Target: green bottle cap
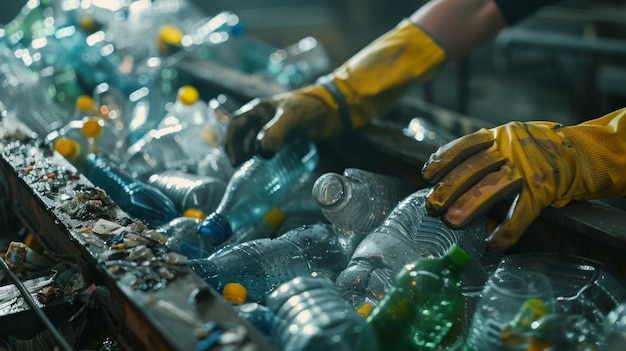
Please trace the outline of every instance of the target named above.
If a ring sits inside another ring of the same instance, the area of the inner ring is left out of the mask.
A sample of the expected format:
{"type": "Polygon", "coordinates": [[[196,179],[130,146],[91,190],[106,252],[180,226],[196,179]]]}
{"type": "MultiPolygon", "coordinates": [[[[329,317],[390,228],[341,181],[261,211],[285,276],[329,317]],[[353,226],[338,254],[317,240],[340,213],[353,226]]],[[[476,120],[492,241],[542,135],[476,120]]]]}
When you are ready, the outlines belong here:
{"type": "Polygon", "coordinates": [[[468,264],[470,260],[470,256],[465,250],[458,245],[454,244],[448,251],[446,255],[456,266],[460,268],[464,268],[468,264]]]}

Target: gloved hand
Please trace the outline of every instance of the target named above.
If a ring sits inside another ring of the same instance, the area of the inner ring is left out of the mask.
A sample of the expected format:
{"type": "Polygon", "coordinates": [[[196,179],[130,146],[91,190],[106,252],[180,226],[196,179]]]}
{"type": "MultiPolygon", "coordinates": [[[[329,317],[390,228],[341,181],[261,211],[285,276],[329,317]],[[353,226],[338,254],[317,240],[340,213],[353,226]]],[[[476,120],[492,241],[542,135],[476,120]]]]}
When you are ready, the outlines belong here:
{"type": "Polygon", "coordinates": [[[429,213],[443,216],[444,221],[453,228],[463,227],[482,214],[498,201],[512,195],[516,197],[506,217],[487,239],[490,249],[503,252],[517,240],[546,206],[561,207],[573,200],[583,200],[626,195],[626,109],[621,109],[605,116],[573,126],[568,126],[547,122],[512,122],[489,130],[483,129],[460,138],[442,147],[432,155],[422,170],[425,179],[436,184],[429,195],[426,205],[429,213]]]}
{"type": "Polygon", "coordinates": [[[235,112],[227,133],[226,150],[234,166],[247,160],[256,153],[265,158],[270,158],[278,151],[285,139],[304,135],[316,141],[335,136],[361,126],[381,115],[417,80],[429,77],[445,60],[446,54],[433,40],[417,26],[406,19],[391,30],[371,43],[341,66],[315,84],[289,92],[266,98],[255,99],[235,112]]]}

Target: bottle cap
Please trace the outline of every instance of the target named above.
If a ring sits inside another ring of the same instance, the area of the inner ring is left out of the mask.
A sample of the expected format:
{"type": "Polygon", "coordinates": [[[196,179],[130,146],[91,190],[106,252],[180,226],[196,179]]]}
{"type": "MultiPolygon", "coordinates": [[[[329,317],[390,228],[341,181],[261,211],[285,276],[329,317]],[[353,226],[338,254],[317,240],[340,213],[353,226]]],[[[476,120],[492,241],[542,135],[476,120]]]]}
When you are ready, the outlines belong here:
{"type": "Polygon", "coordinates": [[[167,24],[167,25],[162,26],[159,32],[157,39],[157,45],[161,51],[167,51],[168,46],[180,46],[182,41],[183,35],[182,31],[174,25],[167,24]]]}
{"type": "Polygon", "coordinates": [[[66,158],[70,159],[76,157],[80,151],[80,147],[79,143],[75,140],[70,138],[62,137],[57,140],[54,145],[55,150],[66,158]]]}
{"type": "Polygon", "coordinates": [[[103,122],[100,118],[96,117],[87,117],[84,121],[81,131],[84,135],[90,138],[97,138],[101,135],[103,128],[103,122]]]}
{"type": "Polygon", "coordinates": [[[96,22],[93,17],[89,16],[85,16],[80,19],[79,25],[81,29],[88,33],[95,33],[97,29],[96,22]]]}
{"type": "Polygon", "coordinates": [[[344,195],[345,194],[344,177],[336,173],[326,173],[319,177],[315,182],[312,188],[312,194],[314,199],[320,207],[330,207],[335,205],[340,202],[344,195]]]}
{"type": "Polygon", "coordinates": [[[264,220],[270,225],[272,229],[276,230],[281,223],[282,223],[285,218],[285,215],[283,211],[276,207],[272,207],[264,216],[264,220]]]}
{"type": "Polygon", "coordinates": [[[82,95],[77,98],[76,103],[76,109],[79,110],[89,110],[89,111],[93,110],[95,105],[94,101],[92,97],[86,95],[82,95]]]}
{"type": "Polygon", "coordinates": [[[373,309],[373,305],[371,303],[367,302],[364,303],[364,304],[359,307],[356,311],[357,314],[365,318],[370,314],[373,309]]]}
{"type": "Polygon", "coordinates": [[[183,212],[183,217],[193,218],[203,220],[206,218],[206,215],[202,210],[194,208],[189,208],[183,212]]]}
{"type": "Polygon", "coordinates": [[[246,302],[247,294],[247,289],[242,285],[238,283],[226,283],[223,289],[222,294],[223,298],[230,302],[239,304],[243,304],[246,302]]]}
{"type": "Polygon", "coordinates": [[[225,217],[218,213],[214,212],[205,219],[201,224],[198,230],[198,234],[203,237],[205,236],[212,244],[217,245],[222,243],[232,236],[232,230],[229,222],[225,217]]]}
{"type": "Polygon", "coordinates": [[[470,261],[470,257],[468,253],[461,247],[455,244],[448,250],[446,255],[456,266],[460,268],[464,268],[470,261]]]}
{"type": "Polygon", "coordinates": [[[199,93],[198,91],[195,87],[187,85],[182,87],[181,87],[178,92],[178,100],[180,100],[183,104],[187,105],[191,105],[195,103],[199,98],[199,93]]]}

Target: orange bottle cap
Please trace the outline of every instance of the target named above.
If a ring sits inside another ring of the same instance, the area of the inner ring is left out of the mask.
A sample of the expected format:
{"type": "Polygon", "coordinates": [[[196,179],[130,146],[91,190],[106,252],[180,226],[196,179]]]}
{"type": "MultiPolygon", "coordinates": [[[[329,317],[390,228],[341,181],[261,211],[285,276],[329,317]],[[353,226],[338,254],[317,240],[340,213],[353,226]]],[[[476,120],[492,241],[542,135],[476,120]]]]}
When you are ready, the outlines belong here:
{"type": "Polygon", "coordinates": [[[193,218],[203,220],[206,218],[206,214],[201,210],[193,208],[189,208],[183,212],[183,217],[193,218]]]}
{"type": "Polygon", "coordinates": [[[86,136],[90,138],[97,138],[101,135],[103,128],[103,122],[100,118],[96,117],[89,117],[84,120],[83,126],[80,131],[86,136]]]}
{"type": "Polygon", "coordinates": [[[62,137],[57,140],[54,144],[54,149],[66,158],[70,159],[76,157],[80,151],[80,147],[79,143],[75,140],[70,138],[62,137]]]}
{"type": "Polygon", "coordinates": [[[222,295],[224,298],[226,300],[233,303],[242,304],[246,302],[247,294],[247,289],[242,285],[238,283],[228,283],[223,287],[222,295]]]}

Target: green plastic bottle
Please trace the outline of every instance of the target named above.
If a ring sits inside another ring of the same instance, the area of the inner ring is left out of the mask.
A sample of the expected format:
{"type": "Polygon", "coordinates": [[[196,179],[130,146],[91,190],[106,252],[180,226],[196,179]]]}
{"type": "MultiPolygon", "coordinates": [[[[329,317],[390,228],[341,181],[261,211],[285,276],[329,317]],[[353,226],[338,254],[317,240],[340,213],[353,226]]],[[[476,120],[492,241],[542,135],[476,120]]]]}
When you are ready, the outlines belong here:
{"type": "Polygon", "coordinates": [[[380,348],[387,350],[436,350],[443,342],[445,337],[455,324],[458,318],[462,303],[461,278],[461,271],[469,263],[470,257],[464,249],[454,244],[443,257],[421,257],[403,267],[396,277],[395,283],[367,317],[367,321],[376,332],[380,348]]]}

